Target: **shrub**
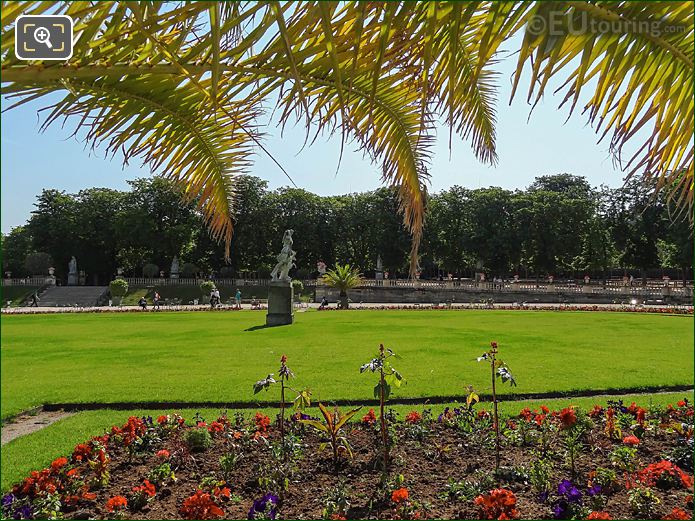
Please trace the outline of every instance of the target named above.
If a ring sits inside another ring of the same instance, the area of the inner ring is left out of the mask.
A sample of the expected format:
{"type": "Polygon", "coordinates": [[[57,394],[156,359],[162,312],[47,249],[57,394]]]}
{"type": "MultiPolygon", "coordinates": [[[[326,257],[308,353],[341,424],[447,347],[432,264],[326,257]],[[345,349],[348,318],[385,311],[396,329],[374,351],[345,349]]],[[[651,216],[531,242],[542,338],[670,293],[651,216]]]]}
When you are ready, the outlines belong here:
{"type": "Polygon", "coordinates": [[[31,253],[26,256],[24,265],[27,271],[33,275],[43,275],[48,274],[48,269],[53,266],[53,259],[48,253],[42,252],[34,252],[36,253],[31,253]]]}
{"type": "Polygon", "coordinates": [[[192,263],[184,263],[181,268],[181,274],[186,277],[194,277],[200,272],[200,268],[196,264],[192,263]]]}
{"type": "Polygon", "coordinates": [[[304,290],[304,286],[302,281],[297,279],[295,279],[291,281],[291,285],[295,293],[299,293],[304,290]]]}
{"type": "Polygon", "coordinates": [[[124,279],[116,279],[111,281],[109,285],[110,292],[113,297],[122,297],[126,295],[128,291],[129,287],[127,281],[124,279]]]}
{"type": "Polygon", "coordinates": [[[195,428],[188,431],[185,436],[185,442],[191,452],[201,452],[211,447],[212,445],[212,439],[207,429],[203,428],[195,428]]]}
{"type": "Polygon", "coordinates": [[[203,294],[203,295],[207,295],[213,290],[216,288],[214,282],[207,280],[208,281],[203,281],[200,285],[200,289],[203,294]]]}
{"type": "Polygon", "coordinates": [[[680,468],[669,461],[664,460],[649,465],[638,473],[638,479],[643,485],[651,487],[656,486],[657,488],[665,490],[673,488],[689,488],[693,486],[693,478],[684,472],[680,468]]]}
{"type": "Polygon", "coordinates": [[[170,479],[174,481],[176,480],[175,475],[171,468],[170,464],[165,462],[152,469],[147,476],[147,480],[156,486],[160,486],[168,480],[170,479]]]}
{"type": "Polygon", "coordinates": [[[143,266],[142,271],[144,277],[150,278],[157,277],[159,274],[159,270],[160,272],[159,266],[153,263],[148,263],[143,266]]]}

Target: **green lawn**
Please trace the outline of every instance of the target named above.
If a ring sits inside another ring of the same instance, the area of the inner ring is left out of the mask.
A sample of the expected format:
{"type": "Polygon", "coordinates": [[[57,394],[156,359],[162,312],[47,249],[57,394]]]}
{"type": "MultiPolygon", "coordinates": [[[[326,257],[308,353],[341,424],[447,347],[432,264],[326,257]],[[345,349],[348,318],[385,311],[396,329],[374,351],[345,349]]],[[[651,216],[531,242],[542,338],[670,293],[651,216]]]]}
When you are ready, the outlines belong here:
{"type": "MultiPolygon", "coordinates": [[[[13,484],[24,478],[31,471],[46,467],[53,459],[70,453],[75,445],[88,439],[92,436],[103,434],[111,425],[124,423],[130,415],[150,415],[154,417],[167,412],[179,412],[189,421],[198,411],[207,420],[216,418],[220,411],[209,409],[180,411],[142,410],[122,411],[107,410],[83,412],[58,422],[32,434],[24,436],[10,442],[1,449],[1,482],[0,491],[5,492],[13,484]]],[[[606,406],[606,397],[584,398],[506,402],[500,403],[500,415],[515,415],[524,407],[539,408],[542,403],[555,410],[571,405],[582,407],[587,410],[596,403],[606,406]]],[[[693,401],[693,392],[685,393],[665,393],[648,396],[640,395],[627,395],[620,397],[628,404],[635,400],[640,406],[663,406],[676,403],[680,399],[687,398],[693,401]]],[[[393,406],[401,418],[411,410],[422,412],[424,406],[393,406]]],[[[431,406],[434,415],[438,415],[445,406],[456,406],[456,404],[431,406]]],[[[276,409],[261,409],[264,413],[273,416],[278,413],[276,409]]],[[[490,403],[481,403],[477,408],[490,410],[490,403]]],[[[318,416],[318,411],[311,409],[307,413],[318,416]]],[[[247,416],[252,415],[255,411],[246,411],[247,416]]],[[[364,413],[369,410],[365,406],[364,413]]]]}
{"type": "Polygon", "coordinates": [[[381,341],[404,357],[395,364],[409,382],[394,395],[408,397],[459,396],[466,384],[473,384],[481,393],[489,391],[489,372],[474,360],[494,340],[499,342],[501,355],[518,379],[518,388],[503,391],[524,393],[589,389],[638,389],[650,386],[689,384],[693,382],[693,317],[618,313],[465,310],[461,311],[374,311],[297,313],[293,326],[253,329],[266,321],[264,312],[218,312],[30,315],[2,317],[2,418],[47,402],[244,401],[275,400],[274,394],[252,395],[252,383],[277,369],[280,355],[286,353],[297,376],[296,385],[309,386],[318,400],[371,398],[374,376],[359,373],[359,366],[371,357],[381,341]]]}

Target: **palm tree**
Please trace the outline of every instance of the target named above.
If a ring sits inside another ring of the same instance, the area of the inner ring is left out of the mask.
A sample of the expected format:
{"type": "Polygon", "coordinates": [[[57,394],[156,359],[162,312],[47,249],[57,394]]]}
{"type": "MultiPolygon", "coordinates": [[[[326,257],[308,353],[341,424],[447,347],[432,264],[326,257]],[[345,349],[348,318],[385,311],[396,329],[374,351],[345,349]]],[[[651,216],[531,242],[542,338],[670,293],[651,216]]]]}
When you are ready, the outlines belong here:
{"type": "Polygon", "coordinates": [[[362,275],[357,268],[354,268],[348,264],[342,265],[336,264],[335,268],[329,270],[324,274],[322,279],[325,284],[339,290],[340,300],[339,307],[342,309],[348,309],[349,305],[347,291],[356,287],[362,283],[362,275]]]}
{"type": "Polygon", "coordinates": [[[279,124],[302,122],[307,139],[324,131],[339,132],[343,144],[352,140],[380,165],[384,181],[398,188],[404,222],[412,235],[411,270],[414,274],[425,215],[428,169],[435,121],[442,120],[449,126],[449,135],[469,140],[478,159],[495,164],[495,113],[497,78],[491,63],[504,58],[503,45],[518,56],[513,82],[515,94],[525,69],[530,66],[528,100],[536,105],[553,77],[565,81],[558,89],[571,114],[582,96],[583,111],[602,137],[610,135],[610,147],[619,161],[624,144],[638,151],[622,165],[630,175],[639,174],[667,191],[684,208],[693,205],[693,4],[689,2],[614,2],[600,1],[518,2],[379,2],[265,1],[253,2],[2,2],[2,92],[20,104],[60,92],[64,97],[48,107],[42,128],[64,118],[74,122],[75,132],[92,145],[103,144],[110,153],[122,152],[125,161],[140,157],[152,170],[180,183],[187,198],[198,200],[213,236],[229,245],[232,238],[236,179],[250,168],[252,153],[264,152],[257,117],[270,110],[279,124]],[[14,54],[14,22],[20,14],[60,14],[73,16],[76,36],[73,58],[68,62],[20,62],[14,54]],[[521,43],[510,38],[522,32],[521,43]]]}

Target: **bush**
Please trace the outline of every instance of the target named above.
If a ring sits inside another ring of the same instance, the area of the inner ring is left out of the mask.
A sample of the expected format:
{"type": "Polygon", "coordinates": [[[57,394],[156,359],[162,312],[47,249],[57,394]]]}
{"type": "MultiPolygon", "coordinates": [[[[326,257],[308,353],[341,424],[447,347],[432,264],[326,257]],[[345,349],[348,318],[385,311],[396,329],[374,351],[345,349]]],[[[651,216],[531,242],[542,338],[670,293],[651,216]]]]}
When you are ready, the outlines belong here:
{"type": "Polygon", "coordinates": [[[300,280],[295,279],[295,280],[290,281],[295,294],[301,293],[303,291],[304,287],[303,282],[300,280]]]}
{"type": "Polygon", "coordinates": [[[209,432],[204,428],[196,428],[188,431],[185,436],[185,441],[188,447],[191,452],[201,452],[211,447],[212,443],[212,439],[209,432]]]}
{"type": "Polygon", "coordinates": [[[204,295],[208,295],[211,291],[215,289],[216,287],[213,281],[205,281],[200,284],[200,289],[203,294],[204,295]]]}
{"type": "Polygon", "coordinates": [[[53,259],[48,253],[42,252],[35,252],[27,255],[25,259],[25,267],[27,271],[33,275],[44,275],[48,274],[48,269],[53,266],[53,259]]]}
{"type": "Polygon", "coordinates": [[[200,272],[200,268],[196,264],[192,263],[184,263],[181,268],[181,275],[188,277],[194,277],[200,272]]]}
{"type": "Polygon", "coordinates": [[[122,297],[126,295],[128,291],[129,287],[127,281],[123,279],[116,279],[111,281],[109,285],[110,292],[113,297],[122,297]]]}
{"type": "Polygon", "coordinates": [[[158,265],[152,263],[148,263],[143,266],[142,273],[143,271],[143,276],[149,278],[153,278],[158,276],[160,271],[159,266],[156,266],[158,265]]]}

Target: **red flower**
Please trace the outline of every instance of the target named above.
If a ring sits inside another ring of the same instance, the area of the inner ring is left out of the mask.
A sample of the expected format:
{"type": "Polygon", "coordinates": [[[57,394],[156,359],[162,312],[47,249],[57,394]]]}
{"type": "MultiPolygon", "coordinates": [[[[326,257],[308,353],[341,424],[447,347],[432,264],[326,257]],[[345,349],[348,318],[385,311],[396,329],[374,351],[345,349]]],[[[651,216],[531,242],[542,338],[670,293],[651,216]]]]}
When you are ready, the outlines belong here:
{"type": "Polygon", "coordinates": [[[550,412],[547,406],[543,405],[541,407],[541,411],[545,414],[547,415],[550,412]]]}
{"type": "Polygon", "coordinates": [[[684,510],[677,507],[673,507],[672,511],[661,519],[665,520],[692,520],[693,516],[684,510]]]}
{"type": "Polygon", "coordinates": [[[335,513],[330,515],[330,520],[341,521],[345,521],[346,519],[345,517],[339,514],[335,513]]]}
{"type": "Polygon", "coordinates": [[[156,455],[158,458],[167,459],[170,457],[170,453],[168,450],[164,449],[157,451],[156,455]]]}
{"type": "Polygon", "coordinates": [[[212,433],[216,433],[223,432],[224,430],[224,426],[223,424],[216,421],[213,421],[209,427],[208,428],[209,432],[212,433]]]}
{"type": "Polygon", "coordinates": [[[375,424],[377,419],[375,414],[374,409],[370,409],[368,413],[363,417],[361,421],[366,424],[371,424],[369,425],[375,424]]]}
{"type": "Polygon", "coordinates": [[[685,400],[681,400],[677,402],[677,406],[679,407],[683,407],[687,406],[687,402],[685,400]]]}
{"type": "Polygon", "coordinates": [[[485,410],[480,410],[477,415],[479,419],[487,418],[490,416],[488,412],[485,410]]]}
{"type": "Polygon", "coordinates": [[[78,444],[75,448],[72,455],[72,459],[77,462],[81,462],[88,459],[91,454],[92,450],[91,446],[87,444],[78,444]]]}
{"type": "Polygon", "coordinates": [[[512,491],[505,489],[494,489],[487,495],[480,495],[474,499],[474,504],[478,507],[481,518],[486,519],[515,519],[519,514],[515,507],[516,505],[516,497],[512,491]]]}
{"type": "Polygon", "coordinates": [[[227,487],[219,488],[221,487],[215,487],[213,490],[213,495],[217,497],[223,497],[229,499],[231,496],[231,490],[227,487]]]}
{"type": "Polygon", "coordinates": [[[575,411],[572,407],[568,407],[563,409],[559,412],[559,416],[561,424],[561,428],[566,429],[570,428],[576,424],[577,419],[575,411]]]}
{"type": "Polygon", "coordinates": [[[532,418],[532,414],[529,408],[527,407],[523,409],[519,412],[519,417],[525,419],[523,420],[530,421],[532,418]]]}
{"type": "Polygon", "coordinates": [[[693,477],[686,473],[676,465],[665,460],[649,465],[637,473],[637,479],[643,484],[650,487],[655,486],[662,489],[677,488],[689,488],[693,486],[693,477]]]}
{"type": "Polygon", "coordinates": [[[143,493],[150,497],[155,496],[156,490],[154,485],[147,480],[143,480],[143,485],[131,488],[135,494],[139,493],[143,493]]]}
{"type": "Polygon", "coordinates": [[[421,416],[417,411],[412,411],[406,415],[405,420],[407,422],[412,424],[416,423],[420,421],[422,417],[421,416]]]}
{"type": "Polygon", "coordinates": [[[60,457],[53,461],[50,466],[51,466],[51,470],[55,473],[56,473],[65,466],[68,462],[67,458],[63,457],[60,457]]]}
{"type": "Polygon", "coordinates": [[[180,512],[185,519],[198,520],[218,519],[224,516],[224,511],[215,504],[210,495],[200,490],[198,490],[194,495],[186,499],[181,507],[180,512]]]}
{"type": "Polygon", "coordinates": [[[266,432],[271,423],[269,417],[258,412],[255,415],[254,421],[256,426],[256,430],[259,432],[266,432]]]}
{"type": "Polygon", "coordinates": [[[602,406],[598,405],[594,405],[592,409],[588,414],[591,418],[597,418],[601,416],[602,416],[604,409],[602,406]]]}
{"type": "Polygon", "coordinates": [[[635,446],[639,445],[640,441],[637,437],[633,435],[630,435],[623,438],[623,443],[629,445],[635,446]]]}
{"type": "Polygon", "coordinates": [[[589,520],[611,520],[612,518],[607,512],[599,511],[592,511],[587,518],[589,520]]]}
{"type": "Polygon", "coordinates": [[[127,500],[125,497],[117,495],[109,499],[106,503],[106,509],[108,512],[112,512],[116,511],[120,509],[125,509],[127,506],[127,500]]]}
{"type": "Polygon", "coordinates": [[[168,417],[167,415],[160,415],[157,419],[157,423],[161,425],[165,424],[167,423],[169,418],[168,417]]]}
{"type": "Polygon", "coordinates": [[[405,501],[408,500],[409,494],[408,490],[405,488],[401,488],[392,492],[392,494],[391,498],[393,502],[397,504],[405,501]]]}

